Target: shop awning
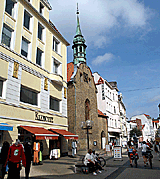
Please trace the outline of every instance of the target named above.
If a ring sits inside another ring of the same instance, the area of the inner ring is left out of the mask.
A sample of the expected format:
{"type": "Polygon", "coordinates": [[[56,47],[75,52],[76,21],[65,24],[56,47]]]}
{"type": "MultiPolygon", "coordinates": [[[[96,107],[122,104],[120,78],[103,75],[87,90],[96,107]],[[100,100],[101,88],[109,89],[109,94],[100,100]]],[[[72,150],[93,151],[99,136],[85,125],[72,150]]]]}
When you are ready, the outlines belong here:
{"type": "Polygon", "coordinates": [[[0,130],[11,131],[13,131],[13,126],[10,125],[6,123],[0,123],[0,130]]]}
{"type": "Polygon", "coordinates": [[[22,128],[35,135],[37,141],[38,140],[50,139],[51,140],[58,139],[58,137],[59,135],[50,131],[47,130],[47,129],[40,127],[25,126],[19,126],[22,128]]]}
{"type": "Polygon", "coordinates": [[[76,135],[68,131],[61,129],[51,129],[53,128],[49,129],[54,132],[63,136],[64,136],[65,139],[73,139],[77,140],[78,139],[78,135],[76,135]]]}

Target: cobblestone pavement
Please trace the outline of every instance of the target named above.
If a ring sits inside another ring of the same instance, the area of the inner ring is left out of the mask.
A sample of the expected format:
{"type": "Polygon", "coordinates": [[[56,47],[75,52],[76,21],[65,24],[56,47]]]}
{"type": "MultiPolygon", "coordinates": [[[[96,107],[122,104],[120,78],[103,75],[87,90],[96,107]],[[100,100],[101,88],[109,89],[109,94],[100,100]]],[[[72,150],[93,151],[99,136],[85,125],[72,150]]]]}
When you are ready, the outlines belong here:
{"type": "MultiPolygon", "coordinates": [[[[130,167],[126,150],[123,149],[123,161],[114,161],[114,159],[110,156],[101,155],[106,159],[106,167],[105,165],[103,172],[102,170],[102,174],[98,174],[97,176],[93,176],[90,172],[90,174],[83,174],[83,173],[79,171],[76,173],[74,173],[74,166],[79,158],[84,154],[86,153],[82,152],[79,152],[76,158],[71,158],[67,156],[66,157],[62,157],[58,160],[45,160],[43,165],[39,165],[33,166],[31,168],[30,179],[42,179],[40,178],[47,179],[52,178],[56,179],[61,178],[66,179],[70,179],[74,178],[79,179],[89,179],[95,177],[95,178],[108,179],[129,179],[138,179],[136,178],[145,179],[155,179],[159,178],[160,174],[160,161],[158,161],[158,157],[156,156],[155,152],[153,152],[154,156],[153,161],[153,169],[152,169],[148,166],[145,168],[143,165],[143,160],[141,154],[141,152],[139,152],[140,156],[140,158],[138,161],[138,168],[133,167],[133,168],[130,167]]],[[[24,167],[21,172],[21,179],[24,179],[24,167]]]]}

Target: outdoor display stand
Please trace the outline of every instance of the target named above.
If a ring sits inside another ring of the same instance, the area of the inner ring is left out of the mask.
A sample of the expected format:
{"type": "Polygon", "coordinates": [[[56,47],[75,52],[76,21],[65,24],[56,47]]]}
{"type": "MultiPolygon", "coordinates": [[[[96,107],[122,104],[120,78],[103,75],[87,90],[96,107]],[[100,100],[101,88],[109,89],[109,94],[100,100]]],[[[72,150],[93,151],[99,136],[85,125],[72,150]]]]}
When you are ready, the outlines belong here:
{"type": "Polygon", "coordinates": [[[51,149],[50,155],[50,159],[54,158],[55,159],[61,158],[60,157],[60,149],[53,149],[52,151],[51,149]]]}
{"type": "Polygon", "coordinates": [[[122,147],[120,146],[114,146],[114,160],[123,160],[122,157],[122,147]]]}

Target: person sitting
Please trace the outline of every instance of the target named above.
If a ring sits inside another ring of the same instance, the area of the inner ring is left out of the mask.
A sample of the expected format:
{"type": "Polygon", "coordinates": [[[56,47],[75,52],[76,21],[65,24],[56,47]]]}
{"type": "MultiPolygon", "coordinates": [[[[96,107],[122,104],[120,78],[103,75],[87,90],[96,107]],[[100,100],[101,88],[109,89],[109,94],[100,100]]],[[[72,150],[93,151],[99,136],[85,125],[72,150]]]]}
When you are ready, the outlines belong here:
{"type": "Polygon", "coordinates": [[[96,171],[95,162],[93,158],[92,151],[91,149],[88,149],[88,153],[85,155],[84,162],[84,166],[85,164],[88,168],[89,166],[89,168],[93,174],[93,175],[97,175],[96,171]]]}
{"type": "Polygon", "coordinates": [[[102,168],[100,160],[98,156],[95,152],[95,150],[92,151],[93,159],[94,159],[96,168],[98,173],[103,173],[100,171],[104,169],[102,168]]]}

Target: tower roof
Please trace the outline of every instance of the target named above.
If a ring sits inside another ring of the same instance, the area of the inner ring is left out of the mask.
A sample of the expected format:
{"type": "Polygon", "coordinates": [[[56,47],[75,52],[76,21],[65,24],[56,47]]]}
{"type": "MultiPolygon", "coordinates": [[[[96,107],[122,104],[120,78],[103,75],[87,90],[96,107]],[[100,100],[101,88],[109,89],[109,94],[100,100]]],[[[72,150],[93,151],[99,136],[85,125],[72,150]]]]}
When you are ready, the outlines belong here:
{"type": "Polygon", "coordinates": [[[79,15],[78,2],[77,5],[77,13],[76,11],[77,17],[77,23],[76,34],[73,41],[74,44],[84,44],[85,42],[85,40],[82,34],[80,26],[79,15]]]}
{"type": "Polygon", "coordinates": [[[79,17],[78,2],[77,4],[77,13],[76,11],[77,16],[77,20],[76,35],[74,36],[72,50],[73,48],[73,54],[74,58],[73,62],[74,60],[74,65],[76,65],[81,62],[87,63],[86,62],[86,47],[87,47],[85,43],[85,40],[82,34],[80,27],[79,17]]]}

